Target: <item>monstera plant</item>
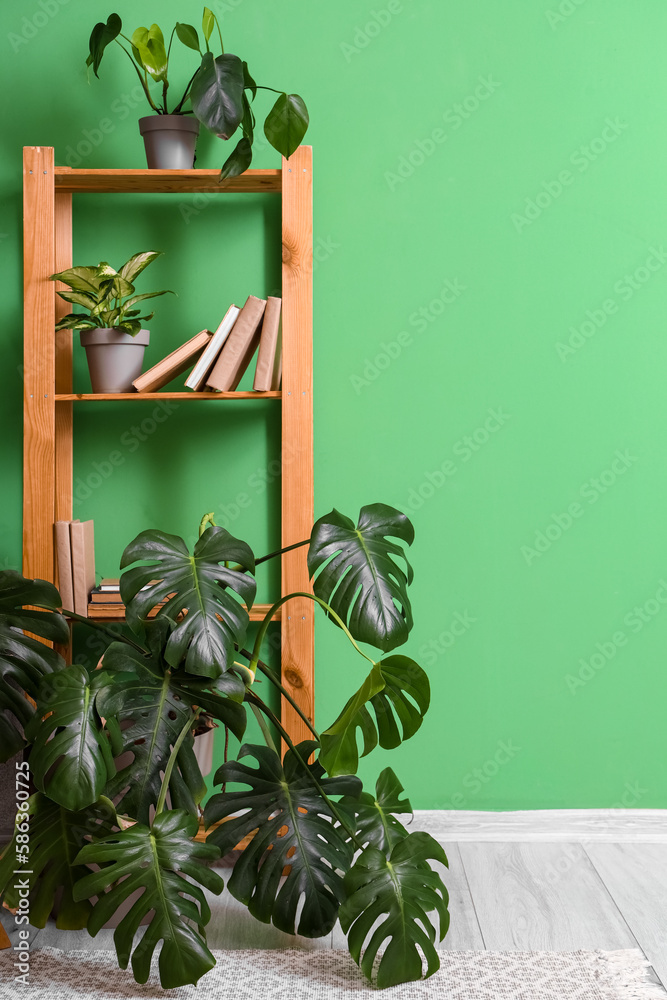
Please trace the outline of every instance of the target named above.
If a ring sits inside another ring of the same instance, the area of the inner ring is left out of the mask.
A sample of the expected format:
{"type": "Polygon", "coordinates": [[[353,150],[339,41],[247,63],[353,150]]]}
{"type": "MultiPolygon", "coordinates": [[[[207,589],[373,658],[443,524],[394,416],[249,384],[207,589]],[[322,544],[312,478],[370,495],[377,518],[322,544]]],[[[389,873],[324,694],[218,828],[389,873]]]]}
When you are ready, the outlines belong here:
{"type": "Polygon", "coordinates": [[[429,862],[447,863],[442,847],[425,832],[410,832],[399,818],[412,810],[392,769],[383,770],[373,791],[364,791],[356,774],[360,758],[378,746],[393,749],[416,733],[429,706],[429,679],[414,659],[392,651],[407,640],[413,622],[407,588],[413,575],[404,548],[413,543],[413,526],[401,512],[378,503],[363,507],[357,524],[335,510],[318,520],[305,544],[314,593],[284,596],[267,612],[250,649],[245,645],[254,594],[256,561],[250,547],[204,517],[193,553],[182,539],[155,529],[142,532],[123,552],[120,584],[128,628],[122,635],[109,634],[100,662],[66,665],[56,647],[68,640],[67,610],[54,586],[7,570],[0,574],[0,756],[5,762],[22,750],[34,792],[20,796],[15,835],[0,858],[0,889],[5,907],[22,907],[15,871],[29,889],[30,922],[43,927],[57,900],[57,927],[97,932],[115,916],[117,961],[146,983],[157,946],[162,987],[195,984],[216,962],[206,943],[210,894],[220,895],[225,883],[211,863],[234,850],[237,859],[225,888],[259,920],[311,938],[327,935],[339,919],[355,962],[383,988],[430,975],[440,967],[435,942],[448,931],[447,890],[429,862]],[[318,732],[259,654],[275,610],[295,596],[310,597],[345,636],[362,669],[357,689],[326,728],[318,732]],[[235,759],[227,759],[214,777],[221,789],[202,806],[206,787],[193,749],[196,733],[217,723],[241,743],[235,759]],[[296,745],[258,690],[259,677],[275,686],[307,726],[313,737],[296,745]],[[257,717],[266,746],[242,743],[248,709],[257,717]],[[376,659],[360,649],[359,641],[380,650],[376,659]]]}

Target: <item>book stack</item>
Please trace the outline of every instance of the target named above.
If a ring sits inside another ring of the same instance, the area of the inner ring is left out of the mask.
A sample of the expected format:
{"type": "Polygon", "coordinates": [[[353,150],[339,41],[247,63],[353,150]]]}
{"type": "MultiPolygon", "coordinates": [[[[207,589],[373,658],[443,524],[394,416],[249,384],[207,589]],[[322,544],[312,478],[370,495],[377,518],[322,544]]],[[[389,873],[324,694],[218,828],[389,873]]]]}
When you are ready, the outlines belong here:
{"type": "Polygon", "coordinates": [[[84,617],[88,617],[88,606],[90,593],[95,586],[94,527],[93,520],[83,522],[75,521],[57,521],[54,526],[59,586],[63,609],[84,617]]]}
{"type": "MultiPolygon", "coordinates": [[[[91,603],[94,607],[94,614],[104,618],[119,618],[123,616],[125,609],[120,593],[119,578],[103,578],[99,586],[94,588],[91,592],[90,599],[91,603]]],[[[158,603],[149,613],[148,617],[154,617],[158,611],[172,595],[168,595],[166,599],[158,603]]],[[[141,589],[145,590],[159,581],[154,579],[141,589]]]]}
{"type": "Polygon", "coordinates": [[[280,326],[281,298],[270,296],[265,300],[250,295],[241,310],[232,303],[215,332],[203,330],[135,380],[132,385],[139,392],[155,392],[194,364],[194,367],[184,385],[194,391],[217,391],[228,392],[236,390],[253,357],[257,353],[253,390],[259,392],[274,391],[280,389],[281,373],[281,331],[280,326]]]}

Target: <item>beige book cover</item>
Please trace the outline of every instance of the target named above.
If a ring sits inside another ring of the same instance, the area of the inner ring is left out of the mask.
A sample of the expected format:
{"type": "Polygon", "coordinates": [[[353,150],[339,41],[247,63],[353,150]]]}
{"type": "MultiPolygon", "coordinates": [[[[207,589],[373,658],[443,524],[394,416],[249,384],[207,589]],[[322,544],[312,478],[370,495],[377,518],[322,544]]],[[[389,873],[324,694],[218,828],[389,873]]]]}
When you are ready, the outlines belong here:
{"type": "Polygon", "coordinates": [[[203,330],[172,352],[151,368],[132,382],[134,388],[139,392],[152,392],[161,388],[173,379],[182,373],[193,364],[206,347],[211,339],[212,335],[208,330],[203,330]]]}
{"type": "Polygon", "coordinates": [[[254,391],[272,391],[280,388],[281,368],[281,298],[269,296],[267,302],[262,325],[257,362],[253,387],[254,391]]]}
{"type": "Polygon", "coordinates": [[[94,529],[94,522],[90,520],[83,522],[74,522],[70,524],[74,602],[74,610],[76,614],[87,617],[90,592],[95,586],[94,529]]]}
{"type": "Polygon", "coordinates": [[[220,391],[235,391],[259,343],[262,319],[267,301],[250,295],[241,311],[211,372],[207,378],[207,386],[220,391]]]}
{"type": "Polygon", "coordinates": [[[58,584],[63,610],[75,611],[74,604],[72,565],[70,535],[70,521],[57,521],[54,526],[58,575],[58,584]]]}

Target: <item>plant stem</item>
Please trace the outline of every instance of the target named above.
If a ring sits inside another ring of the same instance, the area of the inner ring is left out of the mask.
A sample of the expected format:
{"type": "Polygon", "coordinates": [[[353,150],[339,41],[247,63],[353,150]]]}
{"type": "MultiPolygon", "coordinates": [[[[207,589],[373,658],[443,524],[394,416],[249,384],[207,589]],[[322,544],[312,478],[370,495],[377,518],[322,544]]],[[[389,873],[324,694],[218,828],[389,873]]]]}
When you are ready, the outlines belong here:
{"type": "Polygon", "coordinates": [[[258,706],[255,702],[260,702],[263,706],[263,702],[250,692],[247,692],[244,700],[247,700],[256,718],[268,747],[277,754],[278,752],[269,730],[258,706]]]}
{"type": "MultiPolygon", "coordinates": [[[[147,84],[142,76],[140,71],[131,54],[116,38],[115,41],[127,55],[138,76],[146,97],[152,109],[157,113],[160,111],[153,101],[147,84]]],[[[130,40],[123,35],[120,36],[124,38],[132,44],[130,40]]]]}
{"type": "Polygon", "coordinates": [[[269,609],[260,626],[254,646],[252,658],[249,663],[249,669],[254,674],[256,670],[259,657],[260,648],[271,620],[276,611],[286,602],[296,597],[305,597],[320,605],[345,633],[356,650],[375,667],[375,661],[362,651],[341,618],[325,601],[310,592],[294,592],[283,597],[269,609]]]}
{"type": "Polygon", "coordinates": [[[303,546],[309,544],[310,539],[306,539],[299,542],[283,547],[255,560],[255,564],[256,566],[270,559],[282,554],[303,546]]]}
{"type": "Polygon", "coordinates": [[[163,811],[169,784],[177,756],[188,732],[192,729],[194,723],[202,709],[199,708],[192,711],[186,723],[180,733],[172,749],[169,760],[165,769],[164,776],[155,812],[156,817],[163,811]]]}
{"type": "Polygon", "coordinates": [[[199,66],[192,76],[185,89],[182,99],[176,107],[173,113],[180,113],[182,107],[185,102],[189,96],[189,92],[193,82],[198,72],[200,67],[199,66]]]}
{"type": "Polygon", "coordinates": [[[257,85],[257,89],[264,89],[275,93],[282,94],[286,92],[284,91],[280,91],[273,88],[268,87],[260,85],[257,85]]]}
{"type": "Polygon", "coordinates": [[[252,707],[254,700],[257,708],[264,712],[280,733],[283,739],[296,758],[303,770],[316,787],[318,792],[327,803],[334,817],[346,831],[358,849],[363,850],[365,845],[359,841],[354,830],[350,826],[338,810],[336,805],[329,797],[319,781],[302,757],[286,731],[271,709],[254,693],[249,693],[252,707]]]}
{"type": "MultiPolygon", "coordinates": [[[[297,713],[316,739],[319,741],[319,735],[305,714],[287,690],[282,684],[276,673],[266,664],[258,658],[257,665],[260,670],[274,685],[297,713]]],[[[240,654],[244,656],[250,661],[253,655],[247,650],[241,648],[240,654]]]]}
{"type": "Polygon", "coordinates": [[[210,524],[210,526],[215,526],[214,517],[214,512],[209,512],[203,516],[200,522],[199,529],[199,537],[201,537],[210,524]]]}

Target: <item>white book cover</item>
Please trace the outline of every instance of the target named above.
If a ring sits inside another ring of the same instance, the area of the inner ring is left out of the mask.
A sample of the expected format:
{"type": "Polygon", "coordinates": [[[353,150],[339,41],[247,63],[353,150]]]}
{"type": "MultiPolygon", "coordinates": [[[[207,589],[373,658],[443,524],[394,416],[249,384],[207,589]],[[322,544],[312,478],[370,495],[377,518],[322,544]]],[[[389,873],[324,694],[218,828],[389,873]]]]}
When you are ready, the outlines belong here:
{"type": "Polygon", "coordinates": [[[185,383],[185,386],[197,392],[204,387],[208,375],[228,337],[240,312],[239,308],[232,304],[223,318],[220,324],[185,383]]]}

